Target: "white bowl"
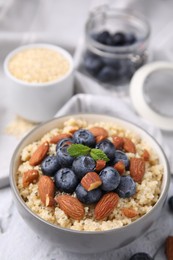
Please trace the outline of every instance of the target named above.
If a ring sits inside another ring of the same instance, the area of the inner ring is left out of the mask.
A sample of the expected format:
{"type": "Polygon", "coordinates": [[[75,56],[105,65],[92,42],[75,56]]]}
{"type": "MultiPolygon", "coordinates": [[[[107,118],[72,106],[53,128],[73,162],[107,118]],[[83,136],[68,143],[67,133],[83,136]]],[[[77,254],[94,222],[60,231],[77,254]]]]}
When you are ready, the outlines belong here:
{"type": "Polygon", "coordinates": [[[20,47],[11,52],[6,58],[4,62],[4,70],[9,82],[7,84],[9,94],[10,102],[12,108],[16,113],[24,118],[34,122],[39,122],[51,119],[62,106],[72,97],[73,93],[73,85],[74,77],[73,68],[74,70],[73,60],[70,54],[65,50],[57,46],[52,45],[48,44],[33,44],[20,47]],[[24,81],[18,79],[11,74],[8,67],[10,59],[18,53],[27,49],[31,49],[34,48],[46,48],[50,50],[53,50],[63,55],[65,59],[69,62],[70,68],[68,72],[63,76],[54,81],[43,83],[28,83],[24,81]]]}
{"type": "Polygon", "coordinates": [[[139,127],[125,120],[120,119],[103,115],[89,114],[79,114],[75,115],[56,118],[39,126],[33,130],[21,141],[16,150],[11,161],[10,174],[10,182],[16,204],[19,212],[28,225],[39,235],[50,242],[60,245],[62,249],[74,252],[87,253],[96,253],[121,247],[133,241],[145,233],[148,228],[157,220],[162,211],[162,208],[167,196],[170,180],[170,173],[168,163],[163,151],[154,139],[149,134],[139,127]],[[90,124],[101,121],[106,123],[109,122],[117,124],[127,129],[140,135],[142,139],[146,140],[157,154],[160,162],[163,166],[164,170],[160,197],[156,203],[149,212],[132,223],[126,226],[105,231],[78,231],[61,227],[48,223],[30,210],[25,203],[19,193],[16,182],[16,172],[21,162],[20,157],[21,152],[25,146],[35,141],[55,127],[63,128],[63,123],[71,118],[78,119],[85,119],[90,124]]]}

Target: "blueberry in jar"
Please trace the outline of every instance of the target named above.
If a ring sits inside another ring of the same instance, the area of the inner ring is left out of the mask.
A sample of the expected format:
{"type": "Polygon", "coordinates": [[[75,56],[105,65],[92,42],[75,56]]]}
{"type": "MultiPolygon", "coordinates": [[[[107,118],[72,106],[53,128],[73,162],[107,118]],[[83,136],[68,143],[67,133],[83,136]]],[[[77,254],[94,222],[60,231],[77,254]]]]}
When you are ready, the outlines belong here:
{"type": "Polygon", "coordinates": [[[126,33],[125,35],[125,39],[126,45],[130,45],[134,44],[137,40],[135,34],[133,33],[126,33]]]}
{"type": "Polygon", "coordinates": [[[153,260],[153,258],[149,255],[147,253],[141,252],[139,253],[137,253],[132,256],[131,256],[129,260],[153,260]]]}
{"type": "Polygon", "coordinates": [[[85,190],[81,184],[78,184],[78,185],[75,191],[77,197],[82,203],[87,204],[92,204],[98,202],[102,196],[102,192],[100,188],[97,188],[90,191],[85,190]]]}
{"type": "Polygon", "coordinates": [[[60,149],[59,148],[64,146],[65,145],[69,145],[75,142],[73,140],[72,138],[64,138],[62,139],[58,142],[56,146],[56,150],[60,149]]]}
{"type": "Polygon", "coordinates": [[[52,156],[48,156],[42,161],[41,165],[41,169],[43,173],[43,175],[52,176],[54,176],[55,172],[60,168],[60,165],[59,160],[57,156],[51,155],[52,156]]]}
{"type": "Polygon", "coordinates": [[[62,168],[63,167],[70,167],[72,164],[74,160],[74,157],[70,156],[67,150],[70,147],[68,146],[70,145],[66,144],[62,146],[57,149],[57,155],[59,162],[62,168]]]}
{"type": "Polygon", "coordinates": [[[136,184],[133,179],[129,176],[121,176],[120,182],[116,190],[114,191],[122,198],[128,198],[132,196],[136,193],[136,184]]]}
{"type": "Polygon", "coordinates": [[[57,171],[54,177],[55,183],[56,186],[58,190],[62,192],[73,193],[75,191],[76,187],[77,186],[79,182],[77,177],[73,171],[71,169],[67,168],[61,168],[61,169],[57,171]]]}
{"type": "Polygon", "coordinates": [[[76,160],[74,160],[72,165],[72,169],[75,173],[79,179],[82,179],[88,171],[89,172],[94,171],[96,164],[94,160],[89,156],[80,156],[76,158],[74,159],[76,160]]]}
{"type": "Polygon", "coordinates": [[[110,140],[106,139],[102,141],[97,144],[96,147],[97,149],[101,149],[107,156],[110,160],[111,161],[113,161],[115,157],[115,154],[116,150],[113,144],[110,140]]]}
{"type": "Polygon", "coordinates": [[[116,32],[112,37],[113,41],[115,46],[121,46],[125,45],[126,41],[125,34],[121,32],[116,32]]]}
{"type": "Polygon", "coordinates": [[[120,176],[117,170],[112,167],[107,167],[103,169],[99,174],[100,177],[102,181],[101,189],[105,191],[112,191],[117,188],[120,182],[120,176]]]}
{"type": "Polygon", "coordinates": [[[91,147],[94,147],[96,142],[94,135],[88,130],[84,129],[79,129],[79,130],[75,132],[73,137],[74,143],[81,144],[91,147]]]}
{"type": "Polygon", "coordinates": [[[125,153],[119,150],[116,150],[114,161],[114,164],[119,163],[117,162],[122,161],[125,166],[125,169],[128,170],[129,168],[130,163],[129,159],[125,153]]]}
{"type": "Polygon", "coordinates": [[[98,56],[86,55],[85,55],[83,64],[86,70],[87,71],[94,76],[95,75],[100,71],[103,66],[103,62],[102,61],[98,56]]]}
{"type": "Polygon", "coordinates": [[[112,38],[110,33],[108,33],[110,32],[106,30],[104,31],[103,31],[99,33],[96,35],[95,36],[95,40],[102,44],[109,45],[111,41],[111,37],[112,38]]]}
{"type": "Polygon", "coordinates": [[[105,66],[101,69],[97,75],[98,80],[100,80],[102,82],[110,82],[114,80],[116,80],[117,76],[117,72],[116,71],[113,67],[107,65],[105,66]]]}

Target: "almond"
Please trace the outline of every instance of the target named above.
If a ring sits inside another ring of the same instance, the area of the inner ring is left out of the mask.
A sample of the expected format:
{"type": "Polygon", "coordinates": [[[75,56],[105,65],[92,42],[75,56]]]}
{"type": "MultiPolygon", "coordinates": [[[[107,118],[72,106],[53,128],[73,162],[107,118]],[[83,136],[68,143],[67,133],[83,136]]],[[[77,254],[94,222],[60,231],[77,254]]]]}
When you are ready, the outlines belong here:
{"type": "Polygon", "coordinates": [[[99,187],[102,183],[102,181],[99,176],[96,172],[89,172],[82,178],[81,183],[85,190],[90,191],[99,187]]]}
{"type": "Polygon", "coordinates": [[[114,166],[114,167],[119,173],[121,176],[125,171],[125,166],[123,162],[121,161],[117,162],[114,166]]]}
{"type": "Polygon", "coordinates": [[[96,139],[96,143],[97,143],[107,138],[108,137],[108,133],[107,130],[103,129],[105,128],[99,127],[93,127],[88,130],[94,135],[96,139]]]}
{"type": "Polygon", "coordinates": [[[123,148],[126,152],[131,153],[136,153],[136,148],[133,142],[128,138],[123,138],[124,142],[123,148]]]}
{"type": "Polygon", "coordinates": [[[38,183],[38,189],[39,195],[41,200],[45,206],[52,206],[54,205],[54,201],[55,187],[53,180],[48,176],[41,176],[38,183]]]}
{"type": "Polygon", "coordinates": [[[172,260],[173,258],[173,236],[168,236],[165,243],[165,255],[166,253],[167,260],[172,260]]]}
{"type": "Polygon", "coordinates": [[[73,134],[78,130],[79,130],[79,127],[75,126],[71,126],[69,130],[70,133],[73,134]]]}
{"type": "Polygon", "coordinates": [[[63,210],[66,215],[76,220],[80,220],[84,218],[85,212],[83,204],[76,198],[69,195],[60,195],[55,198],[56,202],[58,203],[61,210],[63,210]]]}
{"type": "Polygon", "coordinates": [[[133,218],[137,216],[138,216],[138,212],[135,210],[131,208],[123,208],[121,209],[123,214],[127,217],[129,218],[133,218]]]}
{"type": "Polygon", "coordinates": [[[104,195],[103,196],[97,204],[94,211],[95,219],[97,220],[101,220],[107,217],[112,213],[114,209],[117,205],[119,200],[119,196],[115,193],[114,192],[110,192],[104,195]]]}
{"type": "Polygon", "coordinates": [[[150,156],[149,152],[145,149],[144,150],[142,156],[141,156],[144,161],[149,161],[150,157],[150,156]]]}
{"type": "Polygon", "coordinates": [[[50,143],[55,144],[56,144],[61,140],[65,138],[71,138],[72,136],[72,134],[68,133],[63,133],[65,134],[61,134],[54,136],[50,139],[50,143]]]}
{"type": "Polygon", "coordinates": [[[39,177],[39,172],[36,170],[29,170],[25,172],[24,171],[23,178],[23,186],[25,189],[28,185],[29,186],[30,183],[36,183],[39,177]]]}
{"type": "Polygon", "coordinates": [[[122,137],[116,136],[112,136],[113,143],[116,149],[121,150],[123,149],[124,141],[122,137]]]}
{"type": "Polygon", "coordinates": [[[95,170],[97,171],[101,171],[106,165],[106,161],[102,160],[98,160],[97,159],[96,164],[95,170]]]}
{"type": "Polygon", "coordinates": [[[36,165],[40,164],[47,154],[47,153],[49,149],[49,144],[47,141],[45,142],[39,146],[36,150],[32,155],[29,161],[29,164],[32,166],[36,166],[36,165]]]}
{"type": "Polygon", "coordinates": [[[141,183],[139,182],[141,182],[145,172],[145,163],[143,159],[141,158],[131,158],[130,163],[130,174],[134,181],[141,183]]]}

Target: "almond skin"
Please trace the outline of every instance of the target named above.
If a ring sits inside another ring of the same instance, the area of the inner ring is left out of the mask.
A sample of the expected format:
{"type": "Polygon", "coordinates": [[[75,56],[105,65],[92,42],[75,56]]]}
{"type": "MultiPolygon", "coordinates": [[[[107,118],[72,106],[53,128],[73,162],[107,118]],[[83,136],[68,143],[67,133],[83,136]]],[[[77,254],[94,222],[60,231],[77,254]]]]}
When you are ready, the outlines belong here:
{"type": "Polygon", "coordinates": [[[96,164],[95,170],[99,172],[100,171],[106,166],[106,161],[102,160],[98,160],[97,159],[96,164]]]}
{"type": "Polygon", "coordinates": [[[99,176],[96,172],[89,172],[82,178],[81,183],[85,190],[90,191],[99,187],[102,183],[102,181],[99,176]]]}
{"type": "Polygon", "coordinates": [[[123,162],[121,161],[117,162],[114,166],[114,167],[119,173],[121,176],[125,171],[125,166],[123,162]]]}
{"type": "Polygon", "coordinates": [[[130,153],[134,153],[135,155],[136,151],[136,148],[133,142],[128,138],[123,138],[124,142],[123,148],[126,152],[130,153]]]}
{"type": "Polygon", "coordinates": [[[167,259],[168,260],[172,260],[173,258],[173,236],[168,236],[165,242],[165,252],[167,259]]]}
{"type": "Polygon", "coordinates": [[[73,219],[78,220],[80,220],[84,218],[85,212],[83,204],[76,198],[69,195],[60,195],[55,198],[56,201],[59,205],[60,209],[64,211],[65,214],[73,219]]]}
{"type": "Polygon", "coordinates": [[[68,133],[64,133],[66,134],[61,134],[54,136],[50,139],[50,143],[55,144],[56,144],[61,140],[65,138],[69,138],[72,137],[72,134],[68,133]]]}
{"type": "Polygon", "coordinates": [[[114,145],[116,149],[121,150],[123,149],[124,141],[122,137],[114,136],[112,136],[112,140],[114,145]]]}
{"type": "Polygon", "coordinates": [[[103,129],[105,128],[99,127],[93,127],[88,130],[95,136],[96,142],[97,143],[107,138],[108,137],[108,133],[107,130],[103,129]]]}
{"type": "Polygon", "coordinates": [[[134,181],[140,183],[142,180],[145,173],[145,163],[143,159],[141,158],[131,158],[130,161],[130,174],[134,181]]]}
{"type": "Polygon", "coordinates": [[[38,184],[38,190],[40,198],[42,202],[45,206],[54,206],[55,201],[54,201],[55,187],[53,180],[48,176],[44,176],[44,175],[40,177],[38,184]]]}
{"type": "Polygon", "coordinates": [[[35,166],[41,163],[42,161],[46,156],[48,152],[49,148],[49,144],[47,141],[45,142],[39,146],[36,150],[32,155],[29,161],[29,163],[31,166],[35,166]]]}
{"type": "Polygon", "coordinates": [[[97,220],[101,220],[107,217],[112,213],[114,209],[117,205],[119,200],[119,196],[115,193],[114,192],[110,192],[106,194],[105,194],[96,205],[94,212],[95,218],[97,220]]]}
{"type": "Polygon", "coordinates": [[[25,172],[24,171],[22,182],[23,180],[23,186],[25,189],[28,185],[29,186],[30,183],[36,183],[39,177],[39,172],[36,170],[29,170],[25,172]]]}
{"type": "Polygon", "coordinates": [[[123,208],[121,209],[123,214],[127,217],[129,218],[133,218],[137,216],[138,216],[138,212],[135,210],[131,208],[123,208]]]}

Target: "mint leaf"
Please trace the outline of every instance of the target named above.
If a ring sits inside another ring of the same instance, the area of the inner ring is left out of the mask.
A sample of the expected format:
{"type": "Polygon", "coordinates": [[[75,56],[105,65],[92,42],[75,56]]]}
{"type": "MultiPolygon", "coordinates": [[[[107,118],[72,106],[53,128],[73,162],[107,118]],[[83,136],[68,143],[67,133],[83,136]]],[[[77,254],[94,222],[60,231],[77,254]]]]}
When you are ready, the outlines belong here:
{"type": "Polygon", "coordinates": [[[71,155],[69,156],[77,157],[83,155],[88,155],[91,149],[90,147],[89,149],[89,147],[82,144],[73,144],[72,145],[71,144],[67,150],[67,152],[71,155]]]}
{"type": "Polygon", "coordinates": [[[96,148],[92,149],[91,150],[90,154],[92,158],[96,161],[99,160],[103,160],[107,162],[109,161],[109,159],[105,153],[100,149],[94,149],[96,148]]]}

